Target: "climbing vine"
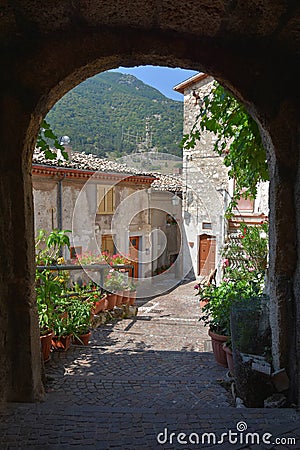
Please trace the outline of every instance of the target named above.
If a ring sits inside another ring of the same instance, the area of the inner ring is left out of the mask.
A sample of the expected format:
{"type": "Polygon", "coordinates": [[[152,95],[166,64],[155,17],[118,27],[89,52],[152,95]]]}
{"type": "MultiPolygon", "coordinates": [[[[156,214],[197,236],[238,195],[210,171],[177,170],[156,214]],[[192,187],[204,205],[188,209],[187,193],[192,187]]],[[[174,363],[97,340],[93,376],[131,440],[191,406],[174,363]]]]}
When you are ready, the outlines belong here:
{"type": "Polygon", "coordinates": [[[203,131],[210,131],[216,135],[216,140],[214,145],[214,149],[217,154],[224,157],[224,165],[229,168],[228,173],[229,177],[234,179],[236,188],[234,195],[228,209],[228,213],[232,211],[241,195],[246,198],[255,198],[257,193],[257,184],[261,181],[267,181],[269,177],[265,150],[262,143],[258,125],[247,112],[244,106],[239,103],[236,99],[219,84],[216,81],[210,93],[204,97],[200,108],[200,112],[192,129],[190,134],[186,134],[183,139],[182,144],[185,149],[190,149],[194,148],[203,131]]]}
{"type": "Polygon", "coordinates": [[[58,139],[45,119],[43,120],[38,136],[36,146],[38,148],[42,151],[47,159],[53,159],[57,158],[57,150],[60,150],[62,155],[64,159],[68,159],[68,155],[63,146],[60,144],[58,139]]]}

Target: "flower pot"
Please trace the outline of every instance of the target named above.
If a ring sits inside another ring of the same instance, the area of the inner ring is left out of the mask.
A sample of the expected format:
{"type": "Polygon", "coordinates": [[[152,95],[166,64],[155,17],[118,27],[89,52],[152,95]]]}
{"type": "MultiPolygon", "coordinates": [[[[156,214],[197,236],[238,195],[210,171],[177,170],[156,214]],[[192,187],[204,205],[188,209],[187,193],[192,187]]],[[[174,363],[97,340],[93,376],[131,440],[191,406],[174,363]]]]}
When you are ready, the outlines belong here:
{"type": "Polygon", "coordinates": [[[209,300],[210,299],[203,299],[199,301],[200,306],[201,310],[203,308],[208,304],[209,300]]]}
{"type": "Polygon", "coordinates": [[[92,313],[94,314],[98,314],[98,313],[107,309],[107,298],[106,296],[102,298],[95,302],[94,303],[94,307],[92,309],[92,313]]]}
{"type": "Polygon", "coordinates": [[[123,302],[123,291],[117,291],[116,294],[117,298],[116,299],[116,306],[121,306],[123,302]]]}
{"type": "Polygon", "coordinates": [[[231,376],[234,376],[234,370],[233,355],[231,350],[224,342],[223,347],[224,352],[225,350],[226,355],[227,363],[231,376]]]}
{"type": "Polygon", "coordinates": [[[107,295],[107,303],[108,301],[107,308],[109,310],[113,310],[116,305],[117,296],[118,295],[114,294],[111,293],[107,295]]]}
{"type": "Polygon", "coordinates": [[[123,293],[123,304],[129,304],[130,298],[130,290],[128,289],[129,290],[124,290],[123,293]]]}
{"type": "Polygon", "coordinates": [[[57,336],[52,337],[52,345],[55,350],[62,351],[66,351],[70,348],[71,344],[71,335],[68,335],[66,336],[57,337],[57,336]]]}
{"type": "Polygon", "coordinates": [[[215,358],[216,362],[220,365],[226,368],[228,367],[226,354],[223,348],[223,344],[225,343],[228,338],[228,336],[220,335],[209,330],[208,333],[211,338],[213,351],[215,358]]]}
{"type": "Polygon", "coordinates": [[[131,291],[130,294],[129,300],[129,304],[130,306],[134,306],[136,299],[136,291],[131,291]]]}
{"type": "Polygon", "coordinates": [[[50,331],[46,334],[40,335],[41,349],[43,357],[43,361],[46,362],[50,360],[51,342],[52,344],[53,331],[50,331]]]}
{"type": "Polygon", "coordinates": [[[91,331],[88,331],[90,332],[77,336],[79,337],[74,337],[73,342],[76,345],[82,345],[86,346],[90,343],[89,342],[91,335],[91,331]]]}

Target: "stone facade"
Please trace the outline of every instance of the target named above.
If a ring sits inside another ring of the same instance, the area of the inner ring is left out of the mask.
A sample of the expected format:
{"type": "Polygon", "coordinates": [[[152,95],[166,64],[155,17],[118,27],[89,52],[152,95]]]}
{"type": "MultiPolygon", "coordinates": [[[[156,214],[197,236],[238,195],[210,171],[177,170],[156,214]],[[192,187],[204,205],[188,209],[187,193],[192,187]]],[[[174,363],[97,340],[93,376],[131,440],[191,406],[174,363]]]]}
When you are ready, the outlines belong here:
{"type": "MultiPolygon", "coordinates": [[[[185,231],[189,245],[190,254],[183,263],[186,271],[192,260],[192,269],[190,276],[199,276],[201,280],[206,277],[212,269],[217,268],[217,279],[221,278],[221,251],[228,233],[235,230],[240,222],[256,223],[268,214],[268,183],[261,183],[258,189],[258,196],[254,202],[252,210],[246,212],[241,203],[230,223],[225,219],[224,214],[234,191],[234,182],[228,178],[228,171],[223,162],[223,158],[214,152],[215,135],[207,131],[203,131],[200,138],[193,149],[183,149],[183,219],[185,231]],[[206,262],[201,261],[201,243],[207,245],[207,240],[213,241],[215,248],[209,250],[206,262]]],[[[189,134],[197,122],[203,98],[210,93],[214,82],[214,78],[203,74],[198,74],[173,88],[184,95],[184,134],[189,134]]]]}
{"type": "MultiPolygon", "coordinates": [[[[168,266],[180,252],[181,245],[180,240],[181,234],[177,225],[170,230],[167,221],[167,215],[181,216],[181,204],[173,207],[172,202],[173,193],[168,191],[168,187],[172,191],[174,180],[168,181],[169,177],[163,175],[160,179],[148,174],[136,174],[135,170],[94,156],[73,153],[69,161],[54,161],[46,160],[37,150],[34,156],[34,162],[32,172],[35,215],[35,230],[43,229],[50,231],[55,228],[71,230],[71,245],[83,252],[90,252],[97,253],[104,250],[103,245],[103,238],[107,236],[112,238],[115,253],[129,254],[129,241],[131,237],[139,237],[139,262],[135,276],[139,278],[146,278],[152,276],[161,266],[168,266]],[[110,213],[98,213],[99,201],[97,194],[98,185],[112,188],[114,192],[114,210],[110,213]],[[158,238],[154,230],[160,230],[165,237],[161,245],[161,251],[157,252],[157,247],[154,243],[158,238]]],[[[65,250],[64,258],[70,259],[69,251],[65,250]]],[[[177,193],[180,188],[177,181],[176,187],[177,193]]]]}

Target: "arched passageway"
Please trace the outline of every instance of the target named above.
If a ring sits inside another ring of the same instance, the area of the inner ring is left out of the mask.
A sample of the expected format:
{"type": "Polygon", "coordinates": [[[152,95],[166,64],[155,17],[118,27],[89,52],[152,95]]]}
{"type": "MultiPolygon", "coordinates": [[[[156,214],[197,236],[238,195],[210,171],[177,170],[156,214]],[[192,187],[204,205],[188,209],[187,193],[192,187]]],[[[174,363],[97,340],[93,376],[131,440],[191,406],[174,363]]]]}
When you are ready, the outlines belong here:
{"type": "Polygon", "coordinates": [[[271,177],[270,200],[270,266],[274,364],[276,368],[287,367],[292,382],[291,395],[295,401],[298,397],[298,376],[299,341],[296,324],[300,313],[296,301],[300,293],[300,270],[297,237],[300,228],[298,160],[299,146],[299,99],[293,92],[299,78],[297,53],[299,42],[299,13],[296,3],[279,0],[273,2],[189,1],[168,1],[154,0],[142,5],[134,0],[113,2],[72,2],[68,0],[40,5],[34,0],[22,2],[4,2],[0,20],[1,84],[0,120],[1,176],[0,208],[1,212],[0,321],[0,400],[34,401],[42,397],[41,372],[36,310],[34,298],[34,260],[31,170],[31,156],[41,120],[58,99],[80,82],[98,72],[119,66],[146,64],[176,66],[204,71],[212,75],[242,100],[261,124],[269,159],[271,177]]]}

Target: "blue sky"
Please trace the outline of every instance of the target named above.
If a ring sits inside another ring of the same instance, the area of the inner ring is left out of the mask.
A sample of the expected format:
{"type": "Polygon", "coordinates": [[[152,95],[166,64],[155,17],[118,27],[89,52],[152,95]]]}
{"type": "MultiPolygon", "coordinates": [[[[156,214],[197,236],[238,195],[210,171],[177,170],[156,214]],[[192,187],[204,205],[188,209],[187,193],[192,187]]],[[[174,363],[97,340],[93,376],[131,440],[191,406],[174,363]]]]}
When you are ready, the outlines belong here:
{"type": "Polygon", "coordinates": [[[118,69],[114,69],[114,71],[133,75],[145,83],[157,89],[161,92],[166,96],[175,100],[183,101],[183,95],[173,91],[173,87],[178,84],[196,74],[196,71],[188,70],[177,68],[173,69],[173,68],[153,66],[139,66],[131,68],[119,67],[118,69]]]}

